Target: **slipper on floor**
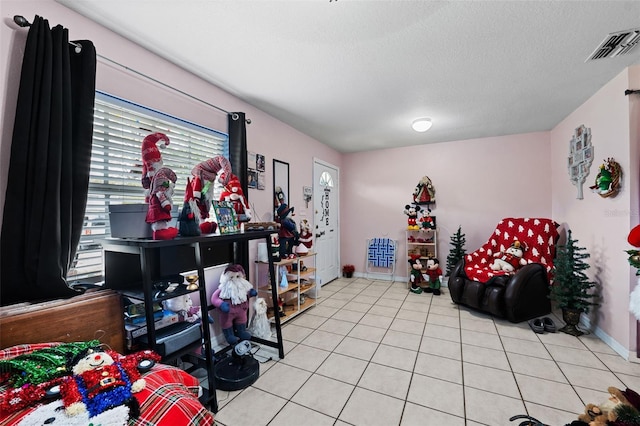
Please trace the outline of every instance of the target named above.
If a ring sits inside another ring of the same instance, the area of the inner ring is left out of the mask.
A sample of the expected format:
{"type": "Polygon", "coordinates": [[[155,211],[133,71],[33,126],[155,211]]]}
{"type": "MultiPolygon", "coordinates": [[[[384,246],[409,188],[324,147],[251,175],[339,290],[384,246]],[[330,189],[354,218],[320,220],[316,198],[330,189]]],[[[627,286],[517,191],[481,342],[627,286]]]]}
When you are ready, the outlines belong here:
{"type": "Polygon", "coordinates": [[[549,317],[543,317],[542,320],[543,326],[545,331],[549,332],[554,333],[558,330],[553,320],[549,317]]]}
{"type": "Polygon", "coordinates": [[[531,328],[534,332],[542,334],[545,330],[544,325],[542,319],[538,318],[530,320],[529,319],[528,323],[531,328]]]}

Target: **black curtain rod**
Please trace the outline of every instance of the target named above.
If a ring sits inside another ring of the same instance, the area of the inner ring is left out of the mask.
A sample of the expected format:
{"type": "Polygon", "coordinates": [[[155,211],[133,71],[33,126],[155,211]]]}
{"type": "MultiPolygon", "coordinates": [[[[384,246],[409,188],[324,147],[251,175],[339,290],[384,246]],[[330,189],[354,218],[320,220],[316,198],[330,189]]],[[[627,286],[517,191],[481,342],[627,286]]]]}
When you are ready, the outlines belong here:
{"type": "MultiPolygon", "coordinates": [[[[31,24],[27,19],[20,15],[14,15],[13,19],[16,24],[21,27],[29,27],[32,25],[31,24]]],[[[70,41],[68,43],[73,46],[75,47],[75,52],[77,53],[81,53],[82,48],[81,44],[70,41]]]]}
{"type": "MultiPolygon", "coordinates": [[[[154,78],[120,63],[96,53],[96,56],[103,60],[107,61],[120,67],[128,71],[136,74],[181,94],[204,104],[221,112],[231,115],[233,120],[237,120],[240,116],[234,112],[233,113],[194,96],[187,93],[175,87],[169,85],[154,78]]],[[[13,21],[20,27],[28,27],[32,25],[27,19],[20,15],[14,15],[13,21]]],[[[81,45],[70,41],[69,43],[76,47],[76,53],[80,53],[81,45]]],[[[247,124],[251,124],[251,119],[245,119],[247,124]]]]}
{"type": "Polygon", "coordinates": [[[629,90],[625,90],[625,95],[635,94],[640,93],[640,90],[631,90],[627,89],[629,90]]]}

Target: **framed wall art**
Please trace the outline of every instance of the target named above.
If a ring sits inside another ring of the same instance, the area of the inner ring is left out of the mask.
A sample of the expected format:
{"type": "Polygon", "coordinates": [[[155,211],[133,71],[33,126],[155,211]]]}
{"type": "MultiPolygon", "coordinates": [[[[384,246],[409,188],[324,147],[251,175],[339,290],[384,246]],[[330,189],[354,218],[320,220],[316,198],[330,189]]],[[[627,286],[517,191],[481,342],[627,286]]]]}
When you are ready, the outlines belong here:
{"type": "Polygon", "coordinates": [[[235,211],[231,202],[225,201],[211,201],[215,212],[218,229],[221,234],[225,234],[237,232],[239,231],[238,223],[235,211]]]}
{"type": "Polygon", "coordinates": [[[574,133],[569,143],[569,153],[567,159],[567,168],[570,180],[577,188],[577,199],[583,199],[583,185],[590,171],[590,168],[593,161],[594,149],[591,142],[591,130],[582,125],[575,129],[574,133]]]}

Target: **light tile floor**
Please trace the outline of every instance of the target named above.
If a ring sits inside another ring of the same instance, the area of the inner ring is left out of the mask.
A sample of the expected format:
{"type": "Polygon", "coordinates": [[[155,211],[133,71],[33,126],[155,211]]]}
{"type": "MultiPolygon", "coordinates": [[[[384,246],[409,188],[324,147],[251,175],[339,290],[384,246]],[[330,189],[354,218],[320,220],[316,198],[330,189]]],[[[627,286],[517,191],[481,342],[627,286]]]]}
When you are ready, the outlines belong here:
{"type": "MultiPolygon", "coordinates": [[[[235,392],[216,391],[220,407],[215,422],[222,426],[365,425],[439,426],[516,425],[508,419],[516,414],[528,414],[549,425],[564,425],[574,420],[588,402],[598,403],[607,400],[607,386],[640,390],[640,364],[626,361],[594,335],[586,335],[578,338],[562,333],[535,334],[525,323],[515,324],[454,305],[445,288],[442,296],[410,294],[404,282],[371,281],[359,278],[347,280],[338,279],[322,287],[318,305],[289,321],[282,327],[286,358],[279,360],[275,348],[263,347],[255,355],[259,359],[275,358],[262,364],[260,377],[251,387],[235,392]]],[[[558,316],[552,316],[558,327],[563,325],[558,316]]]]}

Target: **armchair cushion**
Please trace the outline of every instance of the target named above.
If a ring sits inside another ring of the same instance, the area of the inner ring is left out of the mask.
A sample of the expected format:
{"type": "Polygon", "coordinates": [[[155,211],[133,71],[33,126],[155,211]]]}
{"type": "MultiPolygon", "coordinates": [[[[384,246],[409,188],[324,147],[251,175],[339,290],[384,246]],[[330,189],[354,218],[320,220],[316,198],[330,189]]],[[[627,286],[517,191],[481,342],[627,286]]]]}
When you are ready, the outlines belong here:
{"type": "Polygon", "coordinates": [[[536,263],[542,264],[546,270],[549,280],[551,280],[551,274],[555,252],[555,244],[557,240],[557,225],[552,219],[536,218],[504,218],[499,223],[487,242],[477,250],[465,256],[465,274],[468,279],[482,283],[487,283],[495,277],[514,274],[503,270],[494,271],[490,267],[494,259],[494,254],[504,252],[514,241],[518,240],[526,246],[523,257],[527,264],[536,263]]]}

